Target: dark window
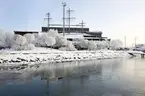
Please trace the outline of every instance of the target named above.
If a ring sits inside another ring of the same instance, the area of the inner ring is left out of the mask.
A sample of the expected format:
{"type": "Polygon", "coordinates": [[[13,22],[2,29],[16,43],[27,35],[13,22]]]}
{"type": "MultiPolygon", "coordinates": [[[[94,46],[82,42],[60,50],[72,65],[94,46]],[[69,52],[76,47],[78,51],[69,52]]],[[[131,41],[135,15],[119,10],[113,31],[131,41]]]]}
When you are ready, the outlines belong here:
{"type": "Polygon", "coordinates": [[[97,37],[95,36],[83,36],[86,37],[97,37]]]}

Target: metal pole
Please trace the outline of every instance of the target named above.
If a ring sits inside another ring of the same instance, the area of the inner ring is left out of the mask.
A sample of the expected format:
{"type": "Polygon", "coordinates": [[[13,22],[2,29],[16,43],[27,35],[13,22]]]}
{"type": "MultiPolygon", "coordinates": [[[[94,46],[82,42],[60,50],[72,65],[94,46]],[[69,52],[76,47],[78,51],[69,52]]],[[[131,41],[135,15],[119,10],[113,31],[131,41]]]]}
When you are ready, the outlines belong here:
{"type": "Polygon", "coordinates": [[[63,8],[63,36],[65,36],[65,12],[66,2],[62,2],[63,8]]]}
{"type": "Polygon", "coordinates": [[[70,32],[70,12],[71,10],[69,8],[68,13],[68,20],[69,30],[69,34],[70,32]]]}
{"type": "Polygon", "coordinates": [[[50,13],[47,13],[48,17],[48,32],[49,30],[49,26],[50,20],[49,22],[50,17],[50,13]]]}
{"type": "Polygon", "coordinates": [[[85,33],[83,31],[85,30],[83,30],[85,25],[83,24],[85,24],[83,20],[82,21],[82,22],[78,24],[80,24],[82,28],[81,29],[82,33],[85,33]]]}
{"type": "Polygon", "coordinates": [[[82,21],[82,32],[83,34],[83,29],[84,23],[82,19],[82,21]]]}
{"type": "Polygon", "coordinates": [[[47,27],[48,28],[47,31],[49,31],[50,27],[50,19],[53,19],[51,18],[50,17],[50,13],[45,14],[48,15],[46,16],[48,17],[43,19],[47,19],[47,24],[48,22],[47,27]]]}
{"type": "Polygon", "coordinates": [[[71,12],[75,11],[73,10],[71,10],[70,8],[67,10],[68,16],[67,20],[68,18],[68,30],[67,30],[69,34],[71,30],[70,31],[70,27],[71,19],[75,19],[75,17],[71,17],[71,12]]]}

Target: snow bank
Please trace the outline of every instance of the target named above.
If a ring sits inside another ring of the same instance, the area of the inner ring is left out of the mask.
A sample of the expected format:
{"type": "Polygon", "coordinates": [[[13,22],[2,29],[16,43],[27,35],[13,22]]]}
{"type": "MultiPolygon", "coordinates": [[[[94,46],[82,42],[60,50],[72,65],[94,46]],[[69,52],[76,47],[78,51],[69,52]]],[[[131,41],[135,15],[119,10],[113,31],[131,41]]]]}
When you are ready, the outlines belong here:
{"type": "Polygon", "coordinates": [[[30,65],[43,63],[56,62],[54,63],[61,62],[68,62],[73,61],[86,60],[101,59],[118,58],[122,57],[124,56],[124,52],[122,51],[113,51],[109,50],[93,51],[61,51],[41,48],[37,48],[37,49],[29,51],[5,51],[7,50],[0,51],[0,64],[6,66],[12,65],[13,63],[13,65],[30,64],[30,65]]]}
{"type": "Polygon", "coordinates": [[[144,52],[140,51],[128,51],[128,53],[137,54],[145,54],[144,52]]]}

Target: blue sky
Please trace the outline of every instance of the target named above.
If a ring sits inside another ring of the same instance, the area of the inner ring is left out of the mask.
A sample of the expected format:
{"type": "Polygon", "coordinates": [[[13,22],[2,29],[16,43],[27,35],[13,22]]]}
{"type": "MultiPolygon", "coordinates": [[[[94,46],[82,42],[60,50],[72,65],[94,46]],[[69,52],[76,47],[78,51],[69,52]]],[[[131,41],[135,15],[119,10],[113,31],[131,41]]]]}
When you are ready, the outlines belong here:
{"type": "Polygon", "coordinates": [[[90,28],[92,31],[97,30],[103,31],[103,35],[113,39],[119,39],[124,40],[124,36],[126,36],[127,40],[127,45],[130,45],[134,43],[134,39],[136,35],[137,39],[137,43],[145,43],[145,0],[0,0],[0,28],[6,31],[21,30],[33,30],[35,31],[40,30],[41,26],[45,26],[46,25],[46,21],[44,21],[45,15],[45,13],[50,12],[52,18],[51,22],[54,23],[62,23],[62,7],[61,2],[63,1],[67,2],[67,7],[65,8],[70,8],[76,11],[74,11],[71,15],[77,18],[71,22],[74,24],[78,23],[82,21],[83,19],[86,24],[86,26],[90,28]]]}

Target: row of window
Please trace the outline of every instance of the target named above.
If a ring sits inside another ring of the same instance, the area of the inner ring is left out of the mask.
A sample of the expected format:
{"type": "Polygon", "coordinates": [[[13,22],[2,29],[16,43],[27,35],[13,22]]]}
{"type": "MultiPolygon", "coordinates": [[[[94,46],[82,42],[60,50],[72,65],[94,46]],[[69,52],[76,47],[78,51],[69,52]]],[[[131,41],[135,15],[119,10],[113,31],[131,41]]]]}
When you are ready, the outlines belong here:
{"type": "Polygon", "coordinates": [[[92,35],[90,36],[83,36],[86,37],[102,37],[99,35],[92,35]]]}
{"type": "MultiPolygon", "coordinates": [[[[99,41],[104,41],[106,39],[86,39],[88,40],[99,41]]],[[[73,39],[71,39],[69,38],[69,39],[66,40],[73,41],[73,39]]]]}
{"type": "MultiPolygon", "coordinates": [[[[70,32],[71,31],[82,31],[82,28],[70,28],[70,32]]],[[[60,32],[64,31],[63,30],[63,28],[49,28],[51,29],[58,30],[60,32]]],[[[83,31],[89,31],[89,28],[83,28],[83,31]]],[[[42,28],[42,32],[47,31],[47,28],[42,28]]],[[[68,32],[69,28],[65,28],[66,32],[67,30],[68,32]]]]}

